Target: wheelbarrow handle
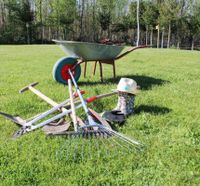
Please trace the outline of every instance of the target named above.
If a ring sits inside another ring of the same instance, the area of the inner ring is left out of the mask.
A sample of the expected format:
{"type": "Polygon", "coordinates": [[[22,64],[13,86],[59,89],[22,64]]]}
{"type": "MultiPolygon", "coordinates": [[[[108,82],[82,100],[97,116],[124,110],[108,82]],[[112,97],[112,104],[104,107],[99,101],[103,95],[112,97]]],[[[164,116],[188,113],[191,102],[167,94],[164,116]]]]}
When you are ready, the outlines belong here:
{"type": "Polygon", "coordinates": [[[146,45],[140,45],[142,46],[132,47],[128,50],[117,57],[116,56],[115,60],[119,59],[123,57],[129,53],[135,50],[142,48],[147,48],[150,46],[146,45]]]}

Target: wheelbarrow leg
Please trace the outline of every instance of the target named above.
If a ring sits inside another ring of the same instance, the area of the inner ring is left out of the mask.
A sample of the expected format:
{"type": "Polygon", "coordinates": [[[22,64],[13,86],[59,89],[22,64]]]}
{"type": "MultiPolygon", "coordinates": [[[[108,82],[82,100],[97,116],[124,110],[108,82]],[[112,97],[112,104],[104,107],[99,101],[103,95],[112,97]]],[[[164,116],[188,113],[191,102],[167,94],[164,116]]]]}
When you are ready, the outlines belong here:
{"type": "Polygon", "coordinates": [[[95,61],[93,72],[93,75],[95,75],[96,71],[96,66],[98,61],[95,61]]]}
{"type": "Polygon", "coordinates": [[[113,75],[115,79],[116,75],[116,71],[115,68],[116,70],[115,65],[115,61],[113,61],[113,75]]]}
{"type": "Polygon", "coordinates": [[[101,82],[103,82],[103,75],[102,64],[100,60],[99,62],[100,68],[100,72],[101,82]]]}
{"type": "Polygon", "coordinates": [[[87,66],[87,62],[85,62],[84,67],[84,78],[86,78],[86,74],[87,66]]]}

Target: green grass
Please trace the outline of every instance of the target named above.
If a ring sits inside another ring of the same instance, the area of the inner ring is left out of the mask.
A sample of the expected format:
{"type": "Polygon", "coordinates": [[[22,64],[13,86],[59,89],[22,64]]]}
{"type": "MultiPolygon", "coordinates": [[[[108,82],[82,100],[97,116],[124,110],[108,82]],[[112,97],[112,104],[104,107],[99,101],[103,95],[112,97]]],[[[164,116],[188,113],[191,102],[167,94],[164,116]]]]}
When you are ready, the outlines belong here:
{"type": "MultiPolygon", "coordinates": [[[[95,77],[92,76],[92,64],[89,65],[86,79],[81,76],[79,83],[80,87],[87,91],[87,97],[97,94],[106,93],[115,89],[120,77],[129,77],[135,79],[142,89],[136,98],[135,109],[135,114],[129,117],[124,125],[116,128],[121,132],[144,143],[145,147],[142,152],[136,151],[124,154],[113,148],[103,146],[100,142],[91,140],[68,140],[64,138],[47,138],[41,129],[27,134],[15,140],[11,139],[12,134],[20,128],[4,118],[0,117],[0,185],[124,185],[199,185],[200,181],[200,117],[199,113],[200,77],[200,52],[172,50],[142,49],[132,53],[116,62],[118,79],[112,80],[112,71],[110,66],[104,66],[105,83],[100,83],[99,71],[95,77]],[[101,151],[97,152],[98,147],[94,144],[101,145],[101,151]],[[84,154],[79,153],[84,146],[84,154]],[[110,148],[108,154],[103,150],[110,148]]],[[[21,88],[28,84],[37,81],[41,82],[37,88],[56,101],[60,102],[68,97],[67,88],[53,81],[51,72],[54,64],[60,57],[64,56],[63,52],[55,45],[47,46],[34,45],[30,46],[0,46],[0,110],[12,114],[18,114],[26,119],[51,107],[29,92],[22,94],[17,93],[21,88]]],[[[98,112],[114,109],[118,98],[114,96],[100,100],[89,106],[98,112]]]]}

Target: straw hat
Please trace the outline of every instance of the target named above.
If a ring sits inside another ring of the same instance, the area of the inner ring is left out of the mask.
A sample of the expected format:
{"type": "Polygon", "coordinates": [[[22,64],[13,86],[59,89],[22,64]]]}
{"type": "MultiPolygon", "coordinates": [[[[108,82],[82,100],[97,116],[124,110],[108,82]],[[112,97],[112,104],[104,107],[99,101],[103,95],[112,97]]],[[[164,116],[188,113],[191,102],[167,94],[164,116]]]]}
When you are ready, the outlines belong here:
{"type": "Polygon", "coordinates": [[[136,94],[138,93],[138,89],[137,89],[138,87],[136,81],[132,80],[134,79],[126,78],[121,78],[117,86],[117,89],[115,91],[125,92],[128,93],[132,94],[136,94]]]}

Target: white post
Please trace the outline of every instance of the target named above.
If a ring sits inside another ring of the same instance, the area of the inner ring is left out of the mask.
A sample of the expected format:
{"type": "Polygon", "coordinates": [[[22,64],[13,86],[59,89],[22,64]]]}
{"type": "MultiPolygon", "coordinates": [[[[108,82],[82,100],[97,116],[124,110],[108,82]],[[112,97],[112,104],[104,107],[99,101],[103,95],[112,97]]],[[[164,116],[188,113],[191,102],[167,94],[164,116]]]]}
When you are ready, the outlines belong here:
{"type": "Polygon", "coordinates": [[[163,26],[162,31],[162,35],[161,44],[161,48],[165,47],[164,46],[164,38],[165,32],[165,28],[163,26]]]}
{"type": "Polygon", "coordinates": [[[140,4],[139,0],[137,0],[137,41],[136,46],[139,46],[140,36],[140,28],[139,15],[139,4],[140,4]]]}
{"type": "Polygon", "coordinates": [[[30,44],[29,29],[29,23],[27,21],[26,25],[27,31],[27,44],[30,44]]]}
{"type": "Polygon", "coordinates": [[[159,48],[160,44],[160,30],[159,23],[156,27],[157,31],[157,48],[159,48]]]}

